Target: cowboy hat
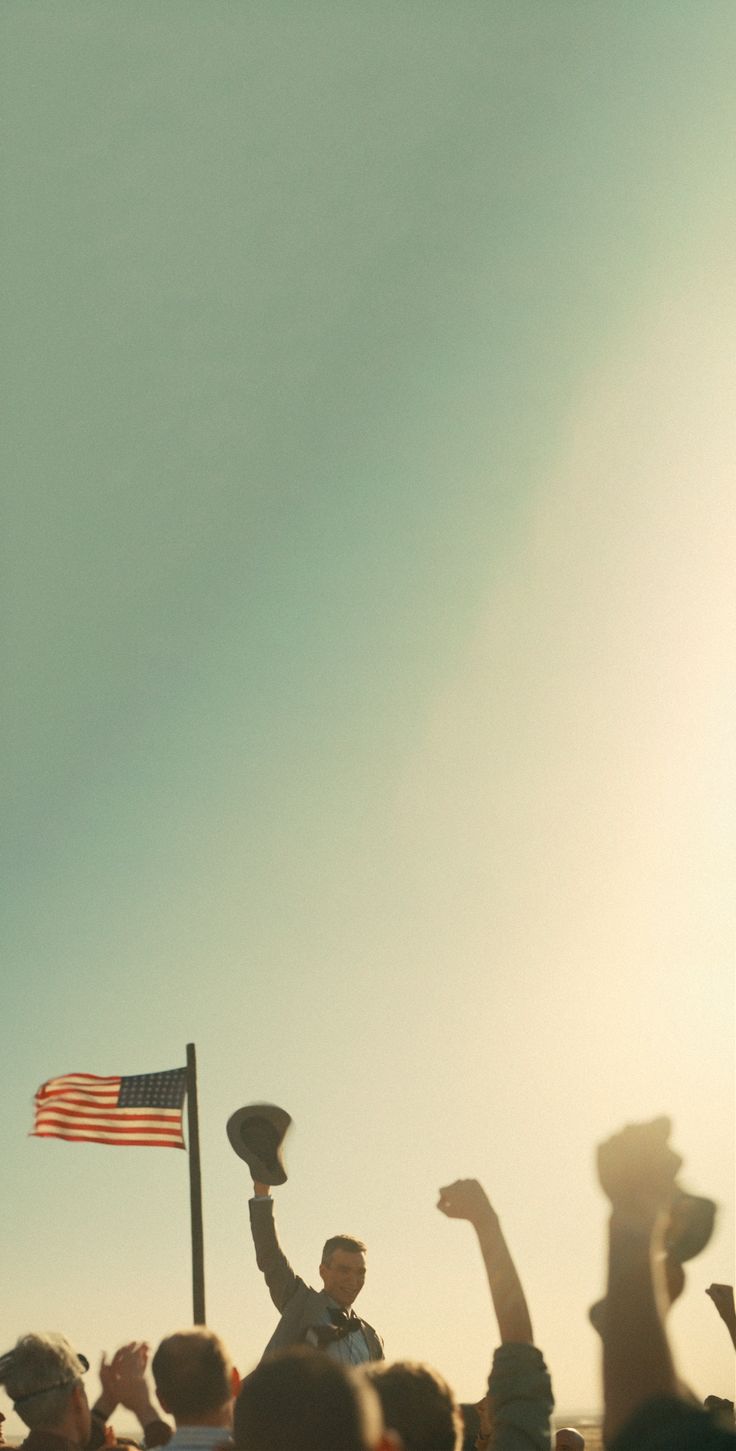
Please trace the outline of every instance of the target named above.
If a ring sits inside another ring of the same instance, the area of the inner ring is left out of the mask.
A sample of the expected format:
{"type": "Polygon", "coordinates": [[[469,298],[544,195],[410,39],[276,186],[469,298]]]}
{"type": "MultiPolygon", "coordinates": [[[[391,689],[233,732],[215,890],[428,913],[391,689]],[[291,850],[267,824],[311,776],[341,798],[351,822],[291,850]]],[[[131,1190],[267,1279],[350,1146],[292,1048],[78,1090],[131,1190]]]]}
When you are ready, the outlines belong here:
{"type": "Polygon", "coordinates": [[[286,1182],[287,1176],[281,1155],[281,1144],[292,1120],[288,1113],[276,1105],[265,1103],[255,1103],[241,1108],[231,1115],[227,1123],[227,1134],[233,1149],[248,1164],[253,1180],[268,1185],[280,1185],[286,1182]]]}

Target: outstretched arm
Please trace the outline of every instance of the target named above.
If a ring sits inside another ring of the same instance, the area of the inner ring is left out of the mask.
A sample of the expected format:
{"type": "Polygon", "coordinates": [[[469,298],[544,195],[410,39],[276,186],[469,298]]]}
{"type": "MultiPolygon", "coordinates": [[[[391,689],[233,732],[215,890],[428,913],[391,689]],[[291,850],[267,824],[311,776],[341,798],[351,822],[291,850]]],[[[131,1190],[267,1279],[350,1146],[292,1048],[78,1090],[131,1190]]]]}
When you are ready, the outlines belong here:
{"type": "Polygon", "coordinates": [[[273,1302],[281,1313],[289,1301],[303,1283],[291,1267],[278,1241],[273,1216],[273,1203],[268,1186],[254,1181],[254,1196],[249,1202],[251,1230],[255,1248],[257,1265],[263,1274],[273,1302]]]}
{"type": "Polygon", "coordinates": [[[677,1396],[677,1379],[663,1320],[668,1299],[663,1277],[664,1233],[676,1174],[682,1160],[669,1147],[670,1120],[661,1118],[648,1123],[629,1126],[598,1148],[598,1180],[611,1203],[603,1360],[606,1441],[610,1441],[643,1403],[656,1396],[677,1396]]]}
{"type": "Polygon", "coordinates": [[[485,1404],[490,1428],[486,1445],[493,1451],[550,1451],[550,1419],[554,1404],[549,1374],[540,1351],[534,1346],[531,1321],[524,1293],[496,1214],[480,1184],[474,1180],[462,1180],[441,1189],[438,1207],[449,1217],[467,1219],[475,1229],[483,1258],[502,1343],[495,1351],[485,1404]]]}
{"type": "Polygon", "coordinates": [[[734,1300],[734,1287],[726,1284],[714,1283],[707,1288],[705,1292],[713,1302],[718,1313],[728,1329],[733,1344],[736,1349],[736,1308],[734,1300]]]}
{"type": "Polygon", "coordinates": [[[484,1262],[501,1341],[519,1344],[533,1344],[533,1332],[529,1311],[521,1283],[502,1231],[498,1217],[480,1183],[475,1180],[460,1180],[440,1190],[438,1208],[449,1217],[467,1220],[475,1229],[484,1262]]]}

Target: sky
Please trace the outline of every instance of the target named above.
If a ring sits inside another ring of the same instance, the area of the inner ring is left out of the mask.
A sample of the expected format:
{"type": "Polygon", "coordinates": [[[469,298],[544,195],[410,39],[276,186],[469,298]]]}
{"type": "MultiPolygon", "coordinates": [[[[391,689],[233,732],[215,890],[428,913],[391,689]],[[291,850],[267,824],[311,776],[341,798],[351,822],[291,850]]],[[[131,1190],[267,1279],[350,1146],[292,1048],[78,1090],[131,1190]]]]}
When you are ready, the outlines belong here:
{"type": "Polygon", "coordinates": [[[481,1394],[496,1334],[473,1232],[436,1212],[439,1185],[478,1176],[495,1204],[520,1271],[561,1411],[600,1406],[598,1350],[586,1309],[603,1292],[605,1203],[594,1179],[594,1145],[627,1121],[670,1113],[686,1186],[719,1201],[717,1228],[670,1320],[679,1369],[700,1394],[734,1395],[733,1353],[704,1287],[734,1278],[734,806],[736,323],[734,163],[736,14],[730,0],[402,3],[5,3],[0,21],[7,116],[3,591],[2,914],[4,1106],[2,1118],[3,1348],[28,1329],[59,1329],[93,1360],[129,1338],[158,1339],[191,1319],[187,1158],[180,1152],[70,1144],[29,1138],[35,1089],[61,1072],[138,1074],[180,1066],[190,1041],[198,1053],[208,1319],[247,1371],[276,1324],[248,1239],[248,1172],[227,1144],[225,1121],[243,1103],[272,1100],[293,1114],[276,1217],[289,1258],[314,1281],[325,1236],[345,1230],[367,1240],[369,1273],[358,1309],[384,1336],[388,1356],[429,1359],[467,1400],[481,1394]]]}

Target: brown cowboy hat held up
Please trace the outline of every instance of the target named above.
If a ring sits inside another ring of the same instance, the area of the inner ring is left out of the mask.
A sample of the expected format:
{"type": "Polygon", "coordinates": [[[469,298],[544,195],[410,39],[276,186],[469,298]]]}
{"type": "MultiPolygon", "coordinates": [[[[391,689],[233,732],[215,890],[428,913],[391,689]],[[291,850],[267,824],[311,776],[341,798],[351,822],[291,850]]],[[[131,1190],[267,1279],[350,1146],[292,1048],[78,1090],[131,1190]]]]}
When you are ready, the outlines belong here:
{"type": "Polygon", "coordinates": [[[282,1160],[281,1147],[285,1135],[292,1121],[290,1115],[283,1109],[275,1105],[266,1103],[254,1103],[241,1108],[231,1115],[227,1123],[227,1134],[233,1149],[247,1164],[253,1180],[271,1186],[277,1186],[285,1183],[288,1177],[282,1160]]]}

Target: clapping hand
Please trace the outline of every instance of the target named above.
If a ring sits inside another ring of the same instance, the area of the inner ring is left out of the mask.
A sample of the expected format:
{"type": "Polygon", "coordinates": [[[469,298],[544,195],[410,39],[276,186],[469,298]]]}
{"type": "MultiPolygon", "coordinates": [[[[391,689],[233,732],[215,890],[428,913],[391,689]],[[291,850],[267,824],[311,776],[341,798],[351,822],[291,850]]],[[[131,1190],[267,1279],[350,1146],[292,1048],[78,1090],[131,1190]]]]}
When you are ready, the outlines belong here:
{"type": "Polygon", "coordinates": [[[145,1380],[145,1371],[148,1361],[149,1347],[146,1342],[133,1341],[122,1346],[115,1352],[109,1364],[104,1355],[99,1370],[103,1391],[105,1414],[109,1415],[116,1405],[121,1404],[141,1418],[150,1417],[151,1409],[150,1393],[145,1380]]]}

